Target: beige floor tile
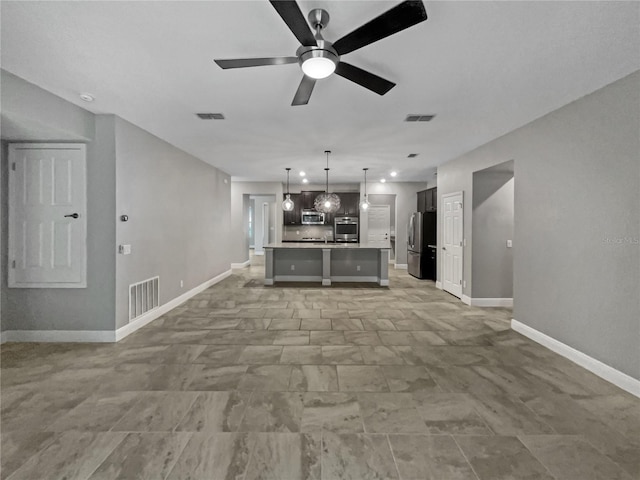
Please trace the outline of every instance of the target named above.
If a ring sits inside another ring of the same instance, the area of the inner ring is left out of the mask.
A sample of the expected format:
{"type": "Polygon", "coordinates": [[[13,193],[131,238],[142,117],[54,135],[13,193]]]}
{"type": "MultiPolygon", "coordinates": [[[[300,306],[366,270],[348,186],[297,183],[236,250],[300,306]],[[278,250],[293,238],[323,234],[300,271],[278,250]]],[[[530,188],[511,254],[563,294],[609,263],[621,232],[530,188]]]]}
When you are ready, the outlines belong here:
{"type": "Polygon", "coordinates": [[[385,378],[380,367],[376,366],[348,365],[337,365],[339,388],[340,391],[355,392],[388,392],[389,388],[385,378]]]}

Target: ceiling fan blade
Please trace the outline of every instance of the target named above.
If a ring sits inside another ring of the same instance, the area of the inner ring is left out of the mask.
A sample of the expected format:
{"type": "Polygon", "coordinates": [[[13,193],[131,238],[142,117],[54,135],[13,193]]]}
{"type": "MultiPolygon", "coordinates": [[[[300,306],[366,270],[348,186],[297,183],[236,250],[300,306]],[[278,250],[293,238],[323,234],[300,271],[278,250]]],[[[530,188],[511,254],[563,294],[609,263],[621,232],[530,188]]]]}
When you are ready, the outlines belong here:
{"type": "Polygon", "coordinates": [[[427,20],[427,15],[424,5],[422,1],[417,1],[409,0],[401,3],[355,30],[333,43],[334,48],[340,56],[346,54],[394,34],[423,21],[427,20]]]}
{"type": "Polygon", "coordinates": [[[376,75],[347,63],[340,61],[336,68],[335,73],[380,95],[384,95],[392,88],[396,85],[396,84],[376,75]]]}
{"type": "Polygon", "coordinates": [[[224,69],[236,68],[253,67],[258,66],[279,65],[297,63],[298,61],[298,57],[268,57],[266,58],[256,58],[234,59],[221,60],[219,59],[214,60],[217,65],[224,69]]]}
{"type": "Polygon", "coordinates": [[[311,29],[295,0],[270,0],[270,2],[295,36],[302,45],[307,46],[317,46],[317,42],[311,29]]]}
{"type": "Polygon", "coordinates": [[[292,102],[291,106],[304,105],[308,104],[310,97],[316,82],[314,78],[304,75],[292,102]]]}

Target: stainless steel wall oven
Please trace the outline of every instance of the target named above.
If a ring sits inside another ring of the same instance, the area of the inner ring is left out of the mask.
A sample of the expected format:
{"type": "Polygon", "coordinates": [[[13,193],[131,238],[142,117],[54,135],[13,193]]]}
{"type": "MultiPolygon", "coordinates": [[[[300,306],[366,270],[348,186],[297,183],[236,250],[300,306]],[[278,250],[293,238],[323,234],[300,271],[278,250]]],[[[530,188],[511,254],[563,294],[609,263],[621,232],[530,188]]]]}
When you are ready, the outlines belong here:
{"type": "Polygon", "coordinates": [[[359,226],[359,221],[358,217],[349,216],[351,217],[336,217],[334,221],[334,236],[336,242],[358,242],[359,226]]]}

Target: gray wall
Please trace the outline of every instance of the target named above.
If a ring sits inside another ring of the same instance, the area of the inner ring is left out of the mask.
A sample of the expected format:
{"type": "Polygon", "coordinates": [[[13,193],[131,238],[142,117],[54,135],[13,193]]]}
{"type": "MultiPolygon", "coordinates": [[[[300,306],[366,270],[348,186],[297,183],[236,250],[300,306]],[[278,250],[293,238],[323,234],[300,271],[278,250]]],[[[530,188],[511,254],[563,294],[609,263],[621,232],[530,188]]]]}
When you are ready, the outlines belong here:
{"type": "Polygon", "coordinates": [[[6,143],[2,144],[2,277],[1,281],[2,321],[2,330],[83,330],[102,331],[114,329],[115,297],[115,163],[113,129],[108,127],[112,119],[98,120],[92,114],[40,88],[2,70],[2,134],[8,133],[10,141],[90,141],[87,146],[87,289],[8,289],[7,284],[7,184],[8,168],[6,143]]]}
{"type": "Polygon", "coordinates": [[[516,164],[514,255],[514,315],[515,319],[631,376],[640,379],[640,205],[640,108],[640,72],[636,72],[438,168],[438,195],[461,190],[465,192],[464,225],[467,242],[464,265],[465,293],[472,297],[471,259],[471,201],[473,172],[511,159],[516,164]]]}
{"type": "Polygon", "coordinates": [[[117,222],[116,236],[117,244],[131,244],[132,255],[116,255],[116,329],[128,323],[128,288],[130,284],[160,275],[160,303],[163,304],[229,269],[230,265],[229,242],[231,190],[230,177],[225,173],[171,145],[134,125],[115,117],[117,197],[117,216],[129,214],[129,222],[117,222]]]}
{"type": "Polygon", "coordinates": [[[473,298],[513,298],[513,249],[506,246],[506,242],[513,239],[514,225],[514,178],[513,173],[493,172],[489,169],[473,173],[472,233],[473,231],[472,263],[473,298]]]}

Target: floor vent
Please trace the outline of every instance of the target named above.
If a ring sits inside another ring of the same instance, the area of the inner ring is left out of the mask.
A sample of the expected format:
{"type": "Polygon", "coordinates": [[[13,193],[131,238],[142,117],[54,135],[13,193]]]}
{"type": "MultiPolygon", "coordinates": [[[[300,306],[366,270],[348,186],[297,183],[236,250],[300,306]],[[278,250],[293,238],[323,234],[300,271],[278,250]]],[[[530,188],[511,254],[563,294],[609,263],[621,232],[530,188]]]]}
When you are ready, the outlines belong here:
{"type": "Polygon", "coordinates": [[[159,276],[157,276],[131,285],[129,286],[129,321],[133,320],[142,315],[158,307],[159,305],[159,276]]]}

